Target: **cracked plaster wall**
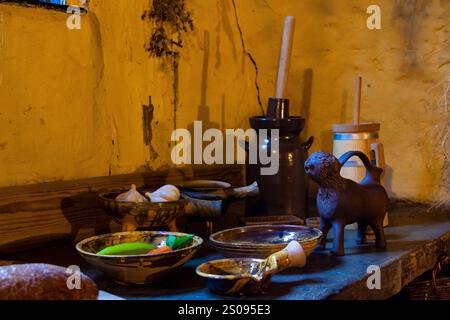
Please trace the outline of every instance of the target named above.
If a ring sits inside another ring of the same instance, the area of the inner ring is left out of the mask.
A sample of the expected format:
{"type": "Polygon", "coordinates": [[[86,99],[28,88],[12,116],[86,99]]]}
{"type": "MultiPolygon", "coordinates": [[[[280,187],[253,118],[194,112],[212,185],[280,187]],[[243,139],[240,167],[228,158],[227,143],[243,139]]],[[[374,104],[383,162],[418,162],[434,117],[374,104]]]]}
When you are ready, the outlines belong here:
{"type": "Polygon", "coordinates": [[[448,162],[444,161],[449,125],[448,101],[450,96],[447,84],[450,77],[449,22],[450,2],[443,0],[350,0],[186,0],[192,12],[196,30],[185,38],[185,46],[181,51],[176,113],[173,104],[173,72],[147,56],[143,45],[150,34],[150,24],[141,20],[141,15],[148,6],[148,1],[92,0],[90,13],[82,18],[82,30],[70,31],[65,28],[66,15],[60,12],[0,4],[0,186],[7,186],[117,174],[170,166],[169,138],[175,122],[177,127],[191,127],[194,119],[204,120],[204,126],[221,128],[248,127],[248,117],[261,113],[257,91],[264,107],[275,90],[276,70],[284,15],[297,16],[297,27],[288,94],[291,99],[292,113],[307,116],[308,124],[303,136],[313,135],[317,138],[313,150],[331,150],[331,124],[352,119],[353,76],[358,73],[364,76],[363,120],[381,122],[388,166],[386,182],[392,196],[423,201],[449,199],[448,162]],[[365,27],[367,6],[376,2],[382,9],[382,31],[370,31],[365,27]],[[154,106],[150,148],[145,142],[142,126],[142,105],[148,105],[150,95],[154,106]]]}

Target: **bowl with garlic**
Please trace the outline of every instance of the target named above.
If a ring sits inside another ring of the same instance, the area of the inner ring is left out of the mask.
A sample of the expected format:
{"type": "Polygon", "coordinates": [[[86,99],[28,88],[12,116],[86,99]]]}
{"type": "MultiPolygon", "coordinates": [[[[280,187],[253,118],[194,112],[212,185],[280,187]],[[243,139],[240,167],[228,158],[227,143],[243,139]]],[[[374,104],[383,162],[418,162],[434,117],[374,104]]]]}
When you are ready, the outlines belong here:
{"type": "Polygon", "coordinates": [[[191,185],[186,183],[182,186],[165,185],[153,192],[145,189],[137,189],[136,185],[132,185],[130,189],[126,191],[105,193],[100,195],[105,211],[122,225],[122,231],[134,231],[138,228],[153,228],[157,227],[168,226],[171,231],[177,232],[176,219],[183,215],[192,218],[200,218],[212,221],[219,218],[224,215],[230,203],[238,199],[255,196],[258,192],[258,188],[256,183],[249,186],[238,188],[229,188],[217,190],[198,190],[191,185]]]}
{"type": "Polygon", "coordinates": [[[115,220],[122,225],[123,231],[134,231],[138,228],[146,228],[166,226],[173,231],[177,231],[175,223],[176,219],[185,213],[185,208],[188,200],[182,199],[179,189],[171,185],[166,185],[153,192],[145,190],[138,190],[134,184],[129,190],[124,192],[113,192],[101,194],[100,198],[107,213],[115,220]]]}

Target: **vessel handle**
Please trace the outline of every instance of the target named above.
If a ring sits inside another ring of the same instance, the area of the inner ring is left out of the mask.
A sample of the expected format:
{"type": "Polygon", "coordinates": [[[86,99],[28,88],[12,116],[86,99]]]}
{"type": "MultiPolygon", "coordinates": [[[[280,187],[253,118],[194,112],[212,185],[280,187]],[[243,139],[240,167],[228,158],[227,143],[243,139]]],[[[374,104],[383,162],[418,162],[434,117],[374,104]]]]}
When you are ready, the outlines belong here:
{"type": "Polygon", "coordinates": [[[225,190],[226,198],[241,199],[250,197],[254,197],[259,195],[259,190],[257,182],[255,182],[250,185],[238,188],[232,188],[225,190]]]}
{"type": "Polygon", "coordinates": [[[381,142],[371,143],[371,151],[374,156],[376,166],[382,169],[383,169],[382,177],[384,174],[386,165],[385,162],[384,150],[384,146],[381,142]]]}
{"type": "Polygon", "coordinates": [[[305,152],[309,151],[309,150],[312,146],[314,142],[314,136],[311,136],[307,141],[301,144],[301,145],[304,149],[305,152]]]}
{"type": "Polygon", "coordinates": [[[221,200],[208,200],[198,199],[192,198],[186,195],[182,197],[188,200],[184,208],[184,214],[187,216],[196,216],[208,219],[217,219],[221,217],[226,211],[228,207],[229,202],[221,200]]]}

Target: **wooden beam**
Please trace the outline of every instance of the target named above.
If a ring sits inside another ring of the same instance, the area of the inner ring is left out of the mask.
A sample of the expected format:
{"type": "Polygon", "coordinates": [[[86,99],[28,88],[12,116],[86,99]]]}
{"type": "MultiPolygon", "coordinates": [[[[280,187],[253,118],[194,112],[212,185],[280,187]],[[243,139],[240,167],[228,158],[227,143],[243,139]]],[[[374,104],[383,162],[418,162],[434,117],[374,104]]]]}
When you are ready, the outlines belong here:
{"type": "Polygon", "coordinates": [[[153,188],[169,183],[175,183],[192,179],[210,179],[226,181],[235,186],[243,186],[243,166],[190,166],[185,168],[142,173],[93,178],[73,181],[62,181],[32,185],[0,188],[0,254],[10,253],[33,248],[54,240],[69,239],[77,240],[96,234],[118,231],[120,228],[104,211],[98,197],[98,193],[128,188],[132,184],[153,188]]]}

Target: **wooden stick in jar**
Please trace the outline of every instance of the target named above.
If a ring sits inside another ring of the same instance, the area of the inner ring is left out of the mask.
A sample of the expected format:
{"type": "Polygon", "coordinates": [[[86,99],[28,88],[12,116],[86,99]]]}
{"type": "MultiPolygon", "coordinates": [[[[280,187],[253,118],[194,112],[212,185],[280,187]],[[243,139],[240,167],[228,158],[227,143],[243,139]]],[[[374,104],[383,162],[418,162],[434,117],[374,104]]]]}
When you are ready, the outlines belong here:
{"type": "Polygon", "coordinates": [[[360,123],[360,118],[361,98],[362,82],[362,78],[363,77],[359,76],[355,79],[355,92],[354,111],[354,125],[359,125],[360,123]]]}
{"type": "Polygon", "coordinates": [[[287,16],[285,20],[283,36],[280,58],[278,74],[276,93],[276,98],[280,99],[285,98],[285,90],[287,85],[287,81],[289,72],[290,62],[292,50],[294,34],[295,30],[295,18],[291,16],[287,16]]]}

